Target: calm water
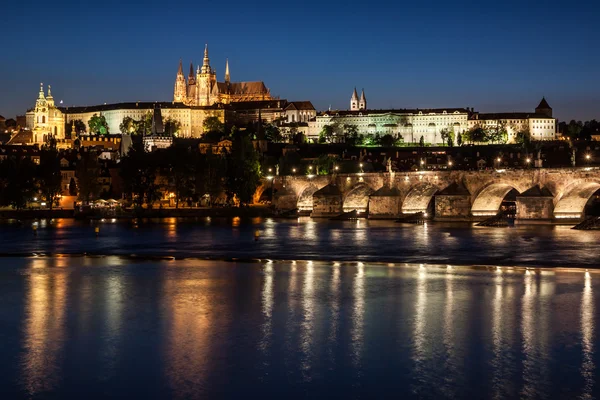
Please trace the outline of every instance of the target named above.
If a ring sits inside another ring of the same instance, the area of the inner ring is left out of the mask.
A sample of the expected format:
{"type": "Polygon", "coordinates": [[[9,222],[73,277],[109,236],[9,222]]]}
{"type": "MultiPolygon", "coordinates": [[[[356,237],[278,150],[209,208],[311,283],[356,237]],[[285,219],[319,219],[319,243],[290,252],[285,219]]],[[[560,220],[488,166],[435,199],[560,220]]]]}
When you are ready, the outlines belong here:
{"type": "Polygon", "coordinates": [[[387,221],[316,221],[309,218],[298,220],[255,219],[251,220],[201,219],[196,221],[171,219],[134,223],[130,221],[112,223],[110,219],[100,224],[100,237],[95,238],[93,223],[70,220],[42,221],[36,238],[32,234],[31,223],[0,225],[0,255],[30,255],[34,253],[49,253],[156,256],[170,255],[179,257],[220,258],[235,258],[304,259],[338,261],[383,261],[474,265],[584,266],[591,267],[600,266],[600,255],[596,248],[600,242],[600,231],[574,231],[568,226],[530,226],[511,228],[494,228],[434,223],[425,225],[399,224],[387,221]],[[256,242],[253,235],[258,229],[261,238],[256,242]]]}
{"type": "Polygon", "coordinates": [[[405,226],[389,223],[344,222],[332,223],[260,220],[191,223],[172,220],[137,225],[104,223],[96,240],[92,225],[65,220],[41,228],[35,238],[28,226],[0,225],[0,230],[0,322],[0,398],[200,398],[386,398],[458,398],[600,398],[598,323],[600,319],[600,270],[571,268],[459,267],[450,259],[469,260],[473,263],[536,263],[540,265],[597,265],[598,234],[558,228],[477,229],[449,225],[405,226]],[[93,253],[299,259],[295,261],[236,262],[192,259],[157,260],[112,256],[92,257],[74,256],[30,257],[6,255],[36,252],[80,253],[84,250],[93,253]],[[372,262],[375,258],[421,260],[417,263],[372,262]],[[258,242],[252,238],[256,228],[262,233],[258,242]]]}

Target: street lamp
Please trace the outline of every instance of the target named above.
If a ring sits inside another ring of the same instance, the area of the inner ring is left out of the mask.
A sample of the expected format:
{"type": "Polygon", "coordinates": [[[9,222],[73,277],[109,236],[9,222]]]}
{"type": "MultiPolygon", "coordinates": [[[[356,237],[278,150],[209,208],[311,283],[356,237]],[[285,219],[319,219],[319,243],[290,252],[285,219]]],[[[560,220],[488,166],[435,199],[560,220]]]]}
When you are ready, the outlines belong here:
{"type": "Polygon", "coordinates": [[[448,162],[448,166],[451,167],[452,167],[453,163],[451,160],[449,161],[448,162]]]}
{"type": "Polygon", "coordinates": [[[296,168],[293,168],[292,171],[295,175],[296,172],[296,168]]]}

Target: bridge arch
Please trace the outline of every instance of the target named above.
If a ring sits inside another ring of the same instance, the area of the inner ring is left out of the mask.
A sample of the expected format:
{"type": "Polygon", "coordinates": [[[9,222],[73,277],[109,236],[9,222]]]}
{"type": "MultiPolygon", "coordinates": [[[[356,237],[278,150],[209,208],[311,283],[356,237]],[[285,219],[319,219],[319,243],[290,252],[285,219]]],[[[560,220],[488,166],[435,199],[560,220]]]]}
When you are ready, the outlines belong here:
{"type": "Polygon", "coordinates": [[[583,217],[584,215],[586,204],[595,193],[600,190],[600,181],[592,180],[575,181],[565,189],[564,193],[557,202],[554,209],[554,217],[560,219],[571,218],[578,219],[583,217]]]}
{"type": "Polygon", "coordinates": [[[370,186],[364,183],[360,183],[355,186],[344,196],[343,203],[343,211],[348,212],[356,210],[360,213],[365,213],[368,209],[369,197],[374,191],[370,186]]]}
{"type": "Polygon", "coordinates": [[[407,214],[414,214],[420,212],[426,212],[431,207],[434,195],[439,191],[439,187],[433,184],[426,182],[420,183],[412,187],[406,196],[402,204],[402,213],[407,214]]]}
{"type": "Polygon", "coordinates": [[[510,194],[518,194],[525,190],[520,190],[511,183],[505,182],[500,182],[496,183],[492,183],[480,190],[473,203],[471,210],[471,214],[476,217],[481,216],[492,216],[497,214],[501,207],[503,200],[510,194]]]}
{"type": "Polygon", "coordinates": [[[320,189],[314,184],[310,183],[301,191],[299,197],[298,195],[297,207],[299,211],[313,211],[313,194],[320,189]]]}

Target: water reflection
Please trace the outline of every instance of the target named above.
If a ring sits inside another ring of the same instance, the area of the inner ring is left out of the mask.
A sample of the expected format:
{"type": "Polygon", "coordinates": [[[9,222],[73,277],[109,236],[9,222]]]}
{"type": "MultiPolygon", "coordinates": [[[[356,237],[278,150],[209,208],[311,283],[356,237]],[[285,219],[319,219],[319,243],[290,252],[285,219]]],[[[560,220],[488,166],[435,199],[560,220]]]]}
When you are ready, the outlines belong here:
{"type": "Polygon", "coordinates": [[[262,339],[260,345],[261,351],[266,352],[270,346],[272,333],[272,316],[274,296],[273,288],[274,270],[272,261],[269,261],[264,267],[264,276],[262,292],[262,310],[264,321],[262,325],[262,339]]]}
{"type": "Polygon", "coordinates": [[[62,378],[61,363],[65,338],[65,315],[67,284],[67,276],[65,272],[56,269],[49,271],[50,259],[34,259],[29,273],[27,285],[28,296],[26,306],[26,316],[24,328],[24,352],[21,363],[24,388],[30,397],[53,390],[59,385],[62,378]]]}
{"type": "Polygon", "coordinates": [[[446,354],[445,366],[447,376],[444,394],[450,398],[455,397],[455,394],[450,390],[451,386],[450,384],[454,383],[457,375],[457,368],[456,361],[457,357],[456,350],[456,340],[454,316],[454,294],[453,289],[455,277],[451,269],[447,269],[447,273],[445,275],[446,289],[445,304],[443,322],[443,342],[446,354]]]}
{"type": "Polygon", "coordinates": [[[523,375],[524,385],[521,393],[521,397],[531,398],[535,397],[535,356],[534,337],[535,333],[534,328],[534,318],[535,284],[535,274],[527,268],[524,278],[524,293],[522,299],[522,318],[521,322],[523,362],[523,375]]]}
{"type": "Polygon", "coordinates": [[[585,276],[584,287],[581,302],[581,327],[582,345],[583,359],[581,369],[581,373],[584,379],[584,385],[582,399],[593,399],[593,392],[595,372],[594,355],[594,307],[591,278],[590,273],[586,271],[585,276]]]}
{"type": "Polygon", "coordinates": [[[336,262],[333,266],[330,287],[330,315],[329,322],[330,324],[328,340],[328,354],[331,362],[335,362],[335,351],[334,347],[337,342],[339,327],[340,305],[341,277],[340,279],[340,264],[336,262]]]}
{"type": "Polygon", "coordinates": [[[491,361],[494,368],[493,387],[493,399],[501,399],[505,397],[503,391],[504,384],[503,379],[504,379],[503,362],[502,330],[503,324],[502,316],[503,314],[503,278],[501,268],[496,268],[496,276],[494,280],[495,286],[493,302],[492,321],[493,360],[491,361]]]}
{"type": "Polygon", "coordinates": [[[365,304],[364,293],[365,277],[364,264],[360,261],[357,266],[357,270],[355,275],[353,287],[353,298],[352,327],[351,331],[352,345],[352,358],[355,366],[359,366],[361,362],[362,351],[364,343],[364,320],[365,304]]]}
{"type": "Polygon", "coordinates": [[[311,368],[313,360],[314,348],[313,349],[315,322],[315,307],[316,307],[314,295],[315,286],[314,282],[315,276],[314,266],[312,261],[308,261],[306,268],[302,290],[302,307],[303,317],[301,325],[300,340],[300,349],[302,353],[302,361],[301,366],[304,380],[309,381],[312,379],[311,374],[311,368]]]}
{"type": "MultiPolygon", "coordinates": [[[[426,337],[425,332],[426,322],[427,290],[427,275],[426,270],[421,263],[417,275],[415,309],[415,315],[413,325],[413,359],[415,366],[415,375],[420,378],[425,376],[425,366],[424,364],[426,359],[425,348],[426,337]]],[[[415,390],[422,390],[419,386],[415,390]]]]}

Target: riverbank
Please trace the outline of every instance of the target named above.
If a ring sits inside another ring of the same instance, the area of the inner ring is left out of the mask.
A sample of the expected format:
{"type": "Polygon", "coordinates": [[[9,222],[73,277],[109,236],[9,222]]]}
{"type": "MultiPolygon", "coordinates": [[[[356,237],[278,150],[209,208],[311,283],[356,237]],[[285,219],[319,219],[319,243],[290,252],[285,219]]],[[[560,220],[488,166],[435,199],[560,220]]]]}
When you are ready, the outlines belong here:
{"type": "Polygon", "coordinates": [[[50,210],[33,209],[19,210],[0,210],[0,219],[11,220],[54,219],[61,218],[73,218],[85,220],[95,220],[105,218],[125,219],[146,218],[192,218],[213,217],[217,218],[222,217],[226,218],[241,217],[276,217],[277,213],[271,208],[264,206],[253,206],[249,207],[196,208],[176,208],[142,209],[107,210],[84,212],[75,212],[75,210],[58,209],[50,210]]]}

